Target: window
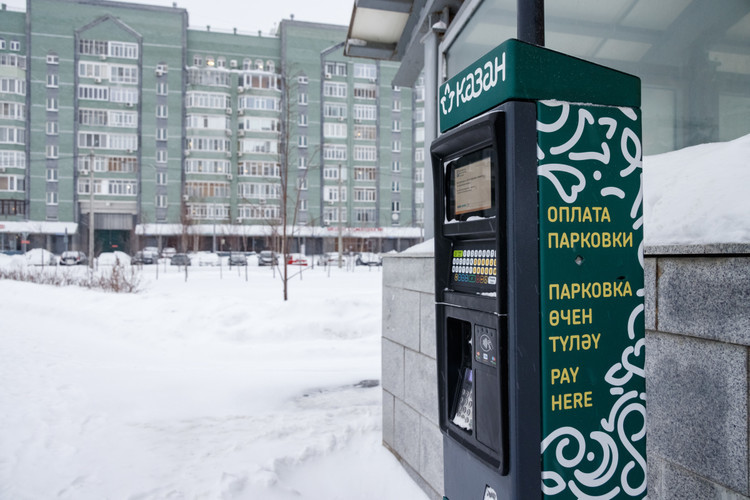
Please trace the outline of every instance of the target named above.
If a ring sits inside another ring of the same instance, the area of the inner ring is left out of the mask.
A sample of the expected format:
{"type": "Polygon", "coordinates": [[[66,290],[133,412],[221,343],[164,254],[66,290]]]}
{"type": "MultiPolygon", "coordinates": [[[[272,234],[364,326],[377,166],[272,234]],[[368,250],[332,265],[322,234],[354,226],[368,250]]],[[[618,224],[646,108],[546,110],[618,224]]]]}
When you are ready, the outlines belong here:
{"type": "Polygon", "coordinates": [[[347,149],[345,145],[335,145],[325,144],[323,150],[323,158],[326,160],[347,160],[347,149]]]}
{"type": "Polygon", "coordinates": [[[424,181],[424,168],[415,168],[414,172],[414,178],[415,182],[419,183],[423,183],[424,181]]]}
{"type": "Polygon", "coordinates": [[[193,60],[193,65],[196,66],[202,66],[203,64],[203,57],[200,55],[194,55],[193,60]]]}
{"type": "Polygon", "coordinates": [[[425,131],[424,127],[417,127],[415,130],[415,142],[424,142],[425,132],[425,131]]]}
{"type": "MultiPolygon", "coordinates": [[[[327,167],[323,169],[323,175],[324,179],[329,180],[337,180],[339,176],[339,167],[327,167]]],[[[345,170],[341,169],[342,173],[345,173],[345,170]]]]}
{"type": "Polygon", "coordinates": [[[354,134],[354,138],[357,140],[377,140],[377,130],[376,126],[372,125],[355,125],[353,130],[354,134]]]}
{"type": "Polygon", "coordinates": [[[134,104],[138,102],[138,88],[112,87],[110,93],[110,102],[124,103],[131,108],[134,104]]]}
{"type": "Polygon", "coordinates": [[[303,191],[308,189],[308,186],[306,177],[299,177],[297,180],[297,186],[299,190],[303,191]]]}
{"type": "Polygon", "coordinates": [[[25,188],[25,182],[23,177],[19,176],[14,176],[0,176],[0,191],[24,192],[25,188]]]}
{"type": "Polygon", "coordinates": [[[46,204],[49,205],[58,205],[58,193],[56,192],[47,192],[46,195],[46,204]]]}
{"type": "Polygon", "coordinates": [[[392,181],[392,187],[391,191],[394,193],[396,193],[400,192],[400,182],[398,181],[392,181]]]}
{"type": "Polygon", "coordinates": [[[119,58],[132,59],[138,59],[138,44],[125,42],[110,41],[108,44],[108,52],[110,56],[119,58]]]}
{"type": "Polygon", "coordinates": [[[166,105],[160,104],[162,105],[157,105],[156,110],[156,117],[159,118],[167,118],[168,116],[168,106],[166,105]]]}
{"type": "Polygon", "coordinates": [[[354,188],[354,201],[365,202],[376,202],[376,188],[354,188]]]}
{"type": "Polygon", "coordinates": [[[393,141],[392,142],[392,152],[400,152],[401,150],[401,141],[399,140],[395,140],[393,141]]]}
{"type": "Polygon", "coordinates": [[[308,144],[307,140],[307,136],[298,136],[298,146],[304,148],[306,148],[308,144]]]}
{"type": "Polygon", "coordinates": [[[324,122],[324,138],[336,138],[345,139],[347,136],[347,123],[331,122],[324,122]]]}
{"type": "Polygon", "coordinates": [[[307,84],[308,82],[308,77],[303,75],[298,77],[297,80],[299,84],[307,84]]]}
{"type": "Polygon", "coordinates": [[[376,167],[354,167],[354,181],[374,181],[376,178],[376,167]]]}
{"type": "Polygon", "coordinates": [[[168,158],[168,151],[164,149],[160,149],[156,151],[156,162],[159,163],[166,163],[168,158]]]}
{"type": "Polygon", "coordinates": [[[47,64],[52,64],[56,65],[59,64],[59,57],[57,54],[51,53],[46,56],[46,60],[47,64]]]}
{"type": "Polygon", "coordinates": [[[156,86],[156,94],[159,95],[167,95],[168,93],[168,86],[167,82],[158,82],[156,86]]]}
{"type": "Polygon", "coordinates": [[[156,140],[159,141],[166,141],[168,138],[168,129],[165,127],[161,127],[156,129],[156,140]]]}
{"type": "Polygon", "coordinates": [[[324,221],[329,223],[346,222],[346,211],[340,207],[324,207],[324,221]]]}
{"type": "Polygon", "coordinates": [[[156,207],[159,208],[167,208],[167,195],[157,195],[156,198],[156,207]]]}
{"type": "Polygon", "coordinates": [[[278,154],[278,142],[274,140],[256,139],[244,139],[240,141],[240,151],[243,153],[278,154]]]}
{"type": "Polygon", "coordinates": [[[5,144],[17,144],[21,145],[25,144],[25,128],[0,126],[0,143],[5,144]]]}
{"type": "Polygon", "coordinates": [[[400,120],[394,120],[392,123],[392,131],[395,132],[399,132],[401,129],[401,124],[400,120]]]}
{"type": "Polygon", "coordinates": [[[377,79],[377,68],[375,64],[354,63],[354,78],[360,78],[377,79]]]}
{"type": "Polygon", "coordinates": [[[424,204],[424,188],[416,188],[415,191],[415,203],[418,204],[424,204]]]}
{"type": "Polygon", "coordinates": [[[47,168],[46,173],[46,180],[50,182],[54,182],[58,181],[58,170],[55,168],[47,168]]]}
{"type": "Polygon", "coordinates": [[[221,68],[225,68],[226,66],[226,58],[224,57],[218,57],[217,60],[217,67],[221,68]]]}
{"type": "Polygon", "coordinates": [[[221,182],[187,181],[185,184],[186,193],[188,196],[200,198],[213,197],[229,197],[231,194],[231,185],[227,182],[221,182]]]}
{"type": "Polygon", "coordinates": [[[423,162],[424,160],[424,149],[422,148],[416,148],[415,151],[415,161],[419,162],[423,162]]]}
{"type": "Polygon", "coordinates": [[[255,96],[243,96],[239,98],[239,108],[243,110],[266,110],[275,111],[280,110],[280,99],[267,97],[255,96]]]}
{"type": "Polygon", "coordinates": [[[347,192],[345,187],[331,186],[324,186],[324,201],[331,202],[338,202],[336,201],[347,202],[347,192]]]}
{"type": "Polygon", "coordinates": [[[330,103],[326,102],[324,105],[324,117],[329,118],[336,118],[345,119],[347,116],[347,108],[346,104],[342,103],[330,103]]]}
{"type": "Polygon", "coordinates": [[[79,85],[78,90],[78,98],[82,100],[86,100],[109,101],[109,87],[92,86],[84,85],[79,85]]]}
{"type": "Polygon", "coordinates": [[[79,124],[93,126],[107,126],[108,122],[108,112],[105,110],[80,108],[78,114],[79,124]]]}
{"type": "Polygon", "coordinates": [[[58,135],[59,132],[58,123],[57,121],[47,121],[46,124],[46,134],[49,135],[58,135]]]}
{"type": "Polygon", "coordinates": [[[56,74],[47,74],[46,81],[46,86],[49,88],[57,88],[59,85],[59,76],[56,74]]]}
{"type": "Polygon", "coordinates": [[[167,185],[168,176],[167,172],[157,172],[156,177],[156,184],[159,185],[167,185]]]}
{"type": "MultiPolygon", "coordinates": [[[[231,172],[231,165],[229,161],[223,160],[191,159],[185,161],[185,173],[190,174],[226,174],[231,172]]],[[[242,164],[240,164],[240,175],[242,175],[242,164]]]]}
{"type": "Polygon", "coordinates": [[[354,118],[361,120],[375,120],[377,117],[377,108],[375,105],[371,105],[355,104],[353,107],[354,118]]]}
{"type": "Polygon", "coordinates": [[[364,99],[373,100],[377,98],[377,86],[373,84],[367,84],[355,83],[354,88],[354,97],[360,99],[364,99]]]}
{"type": "Polygon", "coordinates": [[[401,170],[401,162],[397,160],[393,160],[395,161],[392,161],[392,172],[400,172],[401,170]]]}
{"type": "Polygon", "coordinates": [[[20,41],[16,40],[11,40],[10,45],[10,50],[13,51],[20,51],[20,47],[21,47],[20,41]]]}
{"type": "Polygon", "coordinates": [[[298,125],[301,126],[306,126],[308,125],[307,114],[303,113],[300,113],[298,116],[298,125]]]}
{"type": "Polygon", "coordinates": [[[298,104],[302,105],[306,105],[308,104],[307,93],[303,92],[300,92],[298,96],[298,104]]]}
{"type": "Polygon", "coordinates": [[[200,108],[219,109],[232,108],[231,100],[228,94],[208,92],[186,92],[186,106],[200,108]]]}
{"type": "Polygon", "coordinates": [[[0,101],[0,118],[4,119],[19,120],[25,120],[25,104],[21,103],[13,102],[4,102],[0,101]]]}
{"type": "Polygon", "coordinates": [[[191,151],[227,152],[231,150],[231,145],[228,139],[216,137],[188,137],[187,144],[187,149],[191,151]]]}
{"type": "Polygon", "coordinates": [[[401,103],[399,100],[395,100],[395,98],[392,105],[392,110],[395,111],[400,111],[401,109],[401,103]]]}
{"type": "Polygon", "coordinates": [[[139,82],[138,76],[139,74],[137,66],[129,65],[112,65],[110,68],[110,79],[113,83],[136,84],[139,82]]]}
{"type": "Polygon", "coordinates": [[[347,98],[347,84],[339,82],[325,82],[323,89],[323,95],[328,97],[347,98]]]}
{"type": "Polygon", "coordinates": [[[354,146],[354,159],[361,161],[377,161],[377,148],[374,146],[354,146]]]}
{"type": "Polygon", "coordinates": [[[46,110],[49,111],[58,111],[58,99],[53,97],[48,97],[46,100],[46,110]]]}
{"type": "Polygon", "coordinates": [[[370,222],[376,222],[376,210],[371,208],[364,209],[360,208],[354,208],[354,217],[357,222],[367,223],[370,222]]]}
{"type": "Polygon", "coordinates": [[[399,213],[400,211],[400,201],[392,201],[391,206],[391,211],[395,213],[399,213]]]}
{"type": "Polygon", "coordinates": [[[301,157],[298,157],[298,168],[302,169],[306,169],[307,167],[307,158],[303,156],[299,156],[301,157]]]}
{"type": "Polygon", "coordinates": [[[1,38],[0,39],[0,50],[2,50],[6,49],[6,43],[5,39],[1,38]]]}

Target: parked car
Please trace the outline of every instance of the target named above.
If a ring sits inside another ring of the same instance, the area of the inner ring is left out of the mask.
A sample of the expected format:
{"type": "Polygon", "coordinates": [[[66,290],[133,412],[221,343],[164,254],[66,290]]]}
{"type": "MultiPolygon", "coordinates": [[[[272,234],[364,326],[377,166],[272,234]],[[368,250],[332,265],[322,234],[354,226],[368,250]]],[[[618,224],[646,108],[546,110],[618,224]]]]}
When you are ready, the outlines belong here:
{"type": "Polygon", "coordinates": [[[96,261],[98,266],[127,266],[131,265],[131,257],[127,254],[121,251],[115,251],[111,252],[103,252],[98,256],[96,261]]]}
{"type": "Polygon", "coordinates": [[[162,258],[172,258],[177,253],[175,248],[171,247],[167,247],[162,250],[161,255],[162,258]]]}
{"type": "Polygon", "coordinates": [[[191,259],[187,254],[183,253],[175,253],[171,258],[171,265],[186,266],[191,266],[191,259]]]}
{"type": "Polygon", "coordinates": [[[357,265],[378,266],[382,266],[382,259],[379,254],[368,252],[358,254],[355,261],[357,265]]]}
{"type": "Polygon", "coordinates": [[[277,258],[274,252],[270,251],[261,251],[258,257],[258,266],[272,266],[277,264],[277,258]]]}
{"type": "Polygon", "coordinates": [[[153,264],[156,260],[156,254],[151,253],[144,250],[136,252],[131,260],[131,264],[144,264],[148,265],[153,264]]]}
{"type": "Polygon", "coordinates": [[[28,251],[23,255],[28,265],[44,266],[57,265],[59,259],[53,253],[41,248],[36,248],[28,251]]]}
{"type": "Polygon", "coordinates": [[[247,266],[247,258],[245,254],[240,252],[232,252],[229,257],[228,261],[230,266],[247,266]]]}
{"type": "Polygon", "coordinates": [[[221,262],[218,254],[211,252],[199,252],[194,254],[199,266],[219,266],[221,262]]]}
{"type": "Polygon", "coordinates": [[[62,265],[85,265],[88,263],[88,259],[85,253],[81,251],[66,251],[61,254],[60,263],[62,265]]]}
{"type": "Polygon", "coordinates": [[[307,266],[308,264],[306,257],[304,255],[295,253],[296,254],[289,254],[287,260],[287,264],[292,265],[307,266]]]}

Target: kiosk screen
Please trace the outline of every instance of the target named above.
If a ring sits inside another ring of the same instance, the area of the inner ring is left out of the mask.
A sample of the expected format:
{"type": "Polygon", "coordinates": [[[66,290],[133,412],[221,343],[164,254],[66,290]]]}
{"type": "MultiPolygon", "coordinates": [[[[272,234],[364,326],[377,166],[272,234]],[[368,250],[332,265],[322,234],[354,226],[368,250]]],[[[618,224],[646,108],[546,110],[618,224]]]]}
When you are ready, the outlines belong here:
{"type": "Polygon", "coordinates": [[[446,163],[446,216],[448,222],[457,221],[469,221],[472,217],[485,218],[495,216],[495,169],[493,165],[492,148],[487,147],[465,155],[446,163]]]}

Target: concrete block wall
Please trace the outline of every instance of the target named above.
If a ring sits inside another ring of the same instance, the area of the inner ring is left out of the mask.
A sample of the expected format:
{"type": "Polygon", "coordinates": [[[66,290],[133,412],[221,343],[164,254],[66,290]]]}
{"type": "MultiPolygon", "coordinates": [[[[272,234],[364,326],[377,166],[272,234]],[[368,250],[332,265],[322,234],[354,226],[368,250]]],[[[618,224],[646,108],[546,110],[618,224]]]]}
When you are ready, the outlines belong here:
{"type": "MultiPolygon", "coordinates": [[[[647,247],[645,264],[647,359],[649,498],[655,500],[750,499],[750,390],[750,245],[647,247]]],[[[383,441],[431,498],[441,500],[443,491],[442,438],[438,427],[434,322],[434,262],[432,254],[406,254],[387,257],[384,261],[383,301],[383,441]]]]}
{"type": "Polygon", "coordinates": [[[683,247],[654,247],[647,249],[646,272],[646,312],[647,346],[646,356],[648,431],[649,499],[720,499],[733,500],[750,498],[750,475],[748,391],[750,348],[750,245],[712,245],[683,247]]]}
{"type": "Polygon", "coordinates": [[[439,429],[438,418],[434,288],[434,259],[432,254],[407,254],[384,257],[383,274],[382,373],[383,401],[383,442],[399,459],[405,468],[431,499],[442,500],[443,482],[443,460],[442,437],[439,429]]]}

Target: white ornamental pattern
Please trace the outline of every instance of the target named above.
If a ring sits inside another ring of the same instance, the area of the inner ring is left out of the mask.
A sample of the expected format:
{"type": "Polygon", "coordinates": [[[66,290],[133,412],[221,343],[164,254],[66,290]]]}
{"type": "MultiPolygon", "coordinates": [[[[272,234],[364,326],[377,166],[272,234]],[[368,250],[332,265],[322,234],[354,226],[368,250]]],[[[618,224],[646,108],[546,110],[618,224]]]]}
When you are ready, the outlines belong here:
{"type": "MultiPolygon", "coordinates": [[[[549,449],[554,450],[556,460],[562,467],[573,470],[573,479],[567,481],[556,471],[542,471],[542,492],[548,496],[554,496],[568,490],[578,499],[590,499],[605,500],[625,497],[641,497],[647,489],[647,462],[634,444],[646,438],[646,393],[627,389],[628,383],[635,377],[644,377],[645,339],[636,339],[635,324],[645,307],[641,304],[632,309],[627,326],[628,344],[621,354],[621,359],[610,367],[604,378],[610,389],[610,394],[618,397],[611,407],[608,418],[601,419],[601,429],[592,431],[587,438],[575,427],[563,426],[549,433],[541,443],[542,455],[549,449]],[[633,484],[631,474],[636,468],[640,469],[640,484],[633,484]],[[629,434],[625,429],[632,429],[635,425],[638,430],[629,434]]],[[[598,189],[601,197],[614,196],[624,200],[627,194],[617,186],[601,186],[602,170],[609,168],[611,157],[610,144],[619,142],[620,152],[628,166],[618,171],[621,178],[638,175],[640,189],[633,196],[630,214],[634,231],[643,225],[643,217],[638,213],[642,202],[642,181],[641,145],[638,135],[628,126],[638,120],[636,112],[629,108],[601,108],[613,111],[614,115],[597,119],[584,107],[578,108],[577,116],[572,116],[570,103],[545,100],[542,105],[561,108],[560,118],[551,124],[537,123],[538,134],[557,132],[570,120],[577,120],[575,132],[566,142],[549,149],[548,153],[555,156],[567,155],[568,162],[542,164],[547,154],[538,147],[538,175],[551,182],[562,200],[569,204],[574,203],[584,189],[598,189]],[[607,142],[601,142],[600,150],[582,151],[577,147],[586,127],[604,127],[607,142]],[[578,162],[592,160],[601,164],[600,169],[582,168],[578,162]]],[[[638,250],[639,264],[644,267],[642,240],[638,250]]],[[[639,289],[636,294],[643,298],[645,290],[639,289]]]]}

